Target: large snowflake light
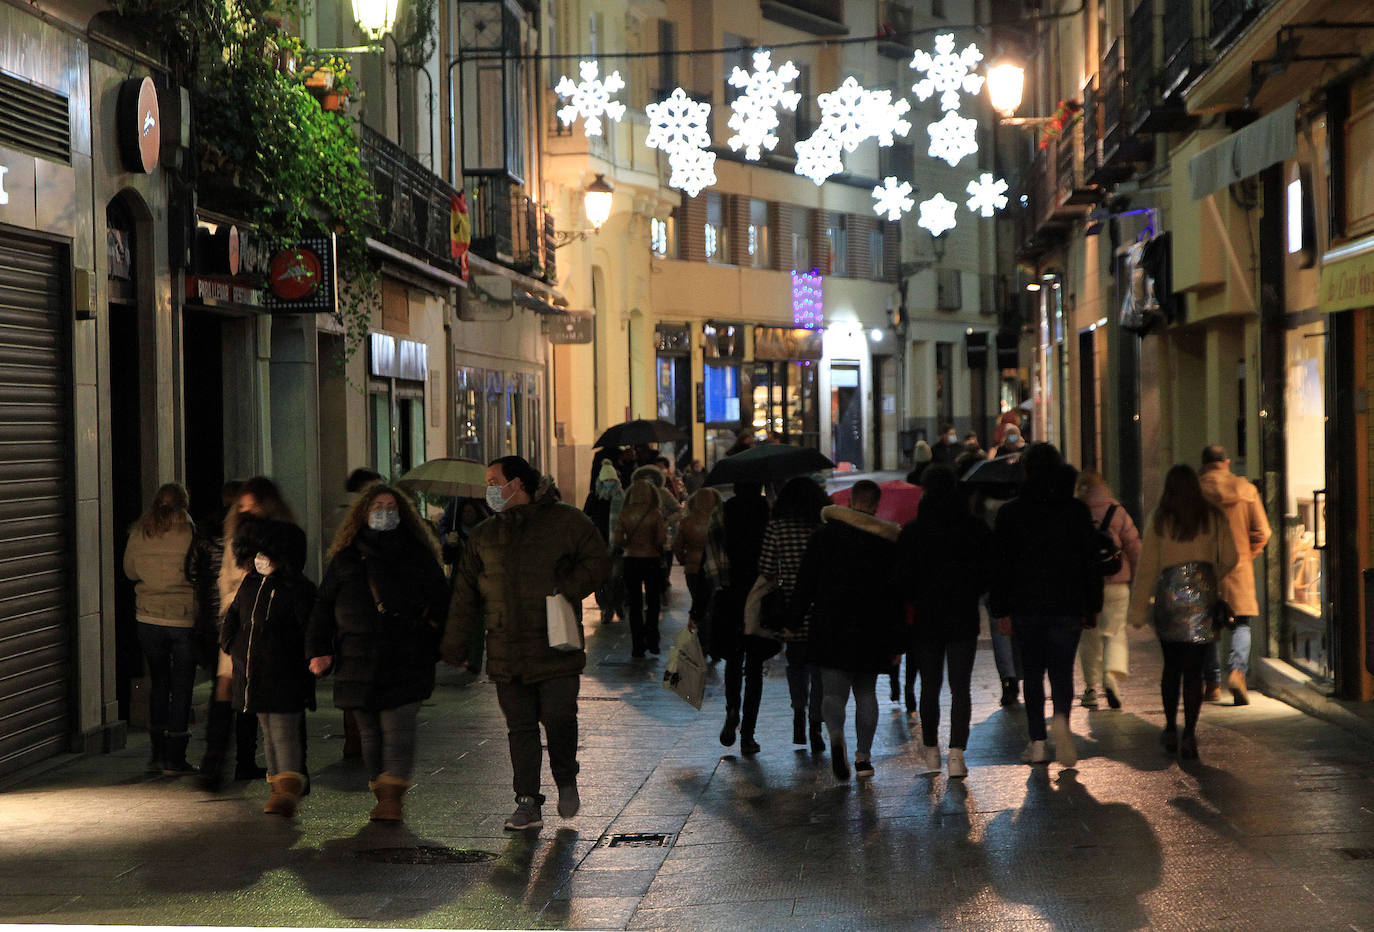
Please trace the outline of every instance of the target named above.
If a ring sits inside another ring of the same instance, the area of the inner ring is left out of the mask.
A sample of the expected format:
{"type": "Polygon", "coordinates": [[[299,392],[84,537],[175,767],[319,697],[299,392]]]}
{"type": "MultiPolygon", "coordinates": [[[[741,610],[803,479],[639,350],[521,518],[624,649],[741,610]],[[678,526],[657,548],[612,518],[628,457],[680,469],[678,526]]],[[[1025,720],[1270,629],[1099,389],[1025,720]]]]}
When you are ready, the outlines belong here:
{"type": "Polygon", "coordinates": [[[716,156],[707,150],[710,145],[709,124],[710,103],[691,100],[682,88],[676,88],[669,97],[658,103],[650,103],[644,108],[650,124],[646,145],[667,152],[672,173],[668,183],[687,192],[689,196],[696,196],[701,189],[716,182],[714,167],[716,156]]]}
{"type": "Polygon", "coordinates": [[[947,112],[960,109],[960,91],[972,95],[980,93],[984,78],[973,71],[983,56],[975,44],[970,44],[959,53],[955,53],[955,38],[952,33],[937,36],[934,45],[936,54],[932,56],[923,50],[916,51],[908,67],[925,73],[925,77],[911,87],[919,99],[923,102],[936,93],[940,94],[941,109],[947,112]]]}
{"type": "Polygon", "coordinates": [[[778,140],[774,130],[779,126],[778,107],[794,112],[801,98],[800,93],[785,88],[801,74],[791,61],[784,62],[776,71],[771,68],[771,51],[759,50],[753,54],[754,71],[750,73],[736,65],[727,83],[744,91],[731,104],[732,114],[727,125],[736,133],[726,141],[734,152],[744,148],[746,160],[759,160],[764,148],[771,150],[776,147],[778,140]]]}
{"type": "Polygon", "coordinates": [[[905,136],[912,125],[902,117],[910,108],[909,102],[903,99],[893,103],[891,90],[867,90],[851,75],[834,92],[817,94],[817,101],[821,114],[820,128],[837,140],[845,151],[852,152],[865,140],[874,136],[879,137],[880,145],[889,146],[894,144],[894,134],[905,136]]]}
{"type": "Polygon", "coordinates": [[[977,120],[960,117],[957,112],[948,111],[940,121],[928,125],[927,129],[931,140],[928,153],[931,157],[944,159],[951,167],[956,166],[965,156],[974,154],[979,150],[976,138],[977,120]]]}
{"type": "Polygon", "coordinates": [[[569,103],[557,111],[557,116],[565,126],[572,124],[579,115],[583,117],[585,133],[588,137],[602,135],[601,115],[618,122],[624,115],[626,108],[623,103],[611,99],[612,95],[624,88],[625,84],[618,71],[613,71],[603,80],[599,78],[599,64],[594,61],[580,61],[579,66],[581,82],[575,83],[566,75],[562,76],[555,89],[559,97],[569,98],[569,103]]]}
{"type": "Polygon", "coordinates": [[[981,214],[984,218],[993,217],[994,211],[1004,208],[1008,202],[1006,193],[1009,184],[1003,179],[995,179],[991,173],[980,173],[978,180],[969,182],[966,189],[971,196],[966,205],[970,211],[981,214]]]}
{"type": "Polygon", "coordinates": [[[811,180],[818,186],[822,185],[828,177],[843,172],[844,168],[840,155],[841,143],[823,129],[818,129],[809,139],[799,141],[796,145],[796,158],[795,173],[811,180]]]}
{"type": "Polygon", "coordinates": [[[911,210],[915,203],[909,195],[914,191],[910,182],[899,182],[894,176],[889,176],[884,179],[882,184],[874,187],[872,193],[875,199],[874,212],[879,215],[886,213],[888,221],[899,221],[902,214],[911,210]]]}
{"type": "Polygon", "coordinates": [[[943,194],[937,193],[934,197],[920,203],[920,216],[916,224],[929,231],[932,236],[940,236],[956,227],[956,218],[957,204],[945,198],[943,194]]]}
{"type": "Polygon", "coordinates": [[[869,109],[870,127],[870,134],[876,137],[880,147],[892,147],[895,143],[895,136],[906,137],[911,128],[911,123],[903,117],[910,109],[910,103],[905,99],[900,99],[893,103],[891,90],[882,89],[868,92],[870,99],[869,109]]]}

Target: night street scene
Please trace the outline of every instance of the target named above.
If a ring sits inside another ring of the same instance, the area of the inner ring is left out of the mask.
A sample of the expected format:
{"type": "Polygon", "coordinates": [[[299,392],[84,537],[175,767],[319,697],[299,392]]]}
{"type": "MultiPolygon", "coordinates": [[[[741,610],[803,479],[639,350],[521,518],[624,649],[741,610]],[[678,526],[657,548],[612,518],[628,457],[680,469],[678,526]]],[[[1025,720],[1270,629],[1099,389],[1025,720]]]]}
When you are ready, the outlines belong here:
{"type": "Polygon", "coordinates": [[[0,926],[575,929],[1374,930],[1374,1],[1285,0],[0,0],[0,926]]]}

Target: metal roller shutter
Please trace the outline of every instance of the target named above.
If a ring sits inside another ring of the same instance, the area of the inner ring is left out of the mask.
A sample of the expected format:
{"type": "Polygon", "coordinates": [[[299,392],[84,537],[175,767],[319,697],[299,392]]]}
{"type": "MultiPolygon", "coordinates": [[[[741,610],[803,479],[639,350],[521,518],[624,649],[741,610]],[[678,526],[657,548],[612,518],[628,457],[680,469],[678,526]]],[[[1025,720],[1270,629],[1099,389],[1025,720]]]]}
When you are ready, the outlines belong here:
{"type": "Polygon", "coordinates": [[[66,266],[64,250],[55,244],[0,235],[0,773],[7,773],[67,749],[71,732],[71,651],[74,586],[70,578],[71,516],[67,342],[65,322],[66,266]]]}

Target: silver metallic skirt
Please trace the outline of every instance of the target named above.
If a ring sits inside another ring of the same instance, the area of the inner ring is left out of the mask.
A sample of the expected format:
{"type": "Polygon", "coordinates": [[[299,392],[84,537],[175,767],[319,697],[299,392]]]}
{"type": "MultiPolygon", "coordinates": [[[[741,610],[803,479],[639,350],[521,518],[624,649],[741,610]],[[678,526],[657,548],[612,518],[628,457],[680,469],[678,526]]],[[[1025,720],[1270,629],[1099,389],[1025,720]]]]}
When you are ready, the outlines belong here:
{"type": "Polygon", "coordinates": [[[1219,597],[1219,590],[1213,565],[1209,562],[1189,562],[1162,569],[1155,584],[1153,620],[1161,641],[1188,643],[1207,643],[1213,641],[1213,608],[1219,597]]]}

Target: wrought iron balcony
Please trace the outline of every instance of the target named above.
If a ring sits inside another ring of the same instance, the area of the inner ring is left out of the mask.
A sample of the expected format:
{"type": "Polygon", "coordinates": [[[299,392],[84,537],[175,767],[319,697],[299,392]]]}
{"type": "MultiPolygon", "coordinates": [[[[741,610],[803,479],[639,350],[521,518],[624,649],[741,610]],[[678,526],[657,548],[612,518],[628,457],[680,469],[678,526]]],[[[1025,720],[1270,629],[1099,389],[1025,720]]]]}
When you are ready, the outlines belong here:
{"type": "Polygon", "coordinates": [[[1151,155],[1149,143],[1134,135],[1129,126],[1130,105],[1125,71],[1122,66],[1122,40],[1118,38],[1109,48],[1103,59],[1099,73],[1097,98],[1100,109],[1101,159],[1095,169],[1087,174],[1087,179],[1091,184],[1104,185],[1125,179],[1133,173],[1137,163],[1148,159],[1151,155]]]}
{"type": "Polygon", "coordinates": [[[844,0],[760,0],[760,8],[763,18],[816,35],[832,35],[849,33],[849,28],[845,25],[844,0]]]}
{"type": "MultiPolygon", "coordinates": [[[[1128,83],[1131,93],[1131,130],[1135,133],[1152,133],[1176,131],[1191,128],[1195,121],[1177,93],[1166,93],[1163,75],[1167,72],[1156,23],[1155,0],[1141,0],[1131,15],[1127,65],[1128,83]]],[[[1191,32],[1192,12],[1186,2],[1184,14],[1191,32]]]]}
{"type": "Polygon", "coordinates": [[[1083,212],[1075,208],[1097,203],[1100,199],[1099,192],[1087,183],[1084,172],[1084,120],[1080,118],[1067,127],[1057,139],[1052,140],[1050,148],[1054,149],[1055,191],[1054,203],[1056,214],[1076,216],[1083,212]]]}
{"type": "Polygon", "coordinates": [[[439,268],[455,273],[459,267],[451,255],[450,226],[452,198],[458,192],[393,142],[365,125],[360,125],[360,158],[378,195],[375,235],[379,240],[439,268]]]}
{"type": "Polygon", "coordinates": [[[1101,163],[1101,110],[1097,89],[1097,76],[1093,75],[1083,87],[1083,107],[1081,124],[1083,147],[1083,160],[1082,169],[1084,178],[1091,183],[1091,178],[1097,171],[1101,163]]]}
{"type": "Polygon", "coordinates": [[[524,195],[516,195],[512,202],[512,267],[517,271],[545,281],[555,281],[555,260],[554,221],[544,205],[524,195]]]}
{"type": "Polygon", "coordinates": [[[477,255],[502,264],[516,271],[547,282],[553,282],[556,277],[554,223],[545,206],[524,194],[522,188],[503,174],[466,174],[463,180],[467,192],[472,230],[471,250],[477,255]]]}
{"type": "Polygon", "coordinates": [[[1196,9],[1192,0],[1164,0],[1163,39],[1163,75],[1161,91],[1166,99],[1180,94],[1205,68],[1207,47],[1202,37],[1200,16],[1202,11],[1196,9]]]}
{"type": "Polygon", "coordinates": [[[1208,35],[1208,41],[1212,48],[1219,51],[1230,44],[1256,16],[1259,10],[1264,4],[1251,0],[1210,0],[1208,7],[1210,27],[1208,35]]]}

